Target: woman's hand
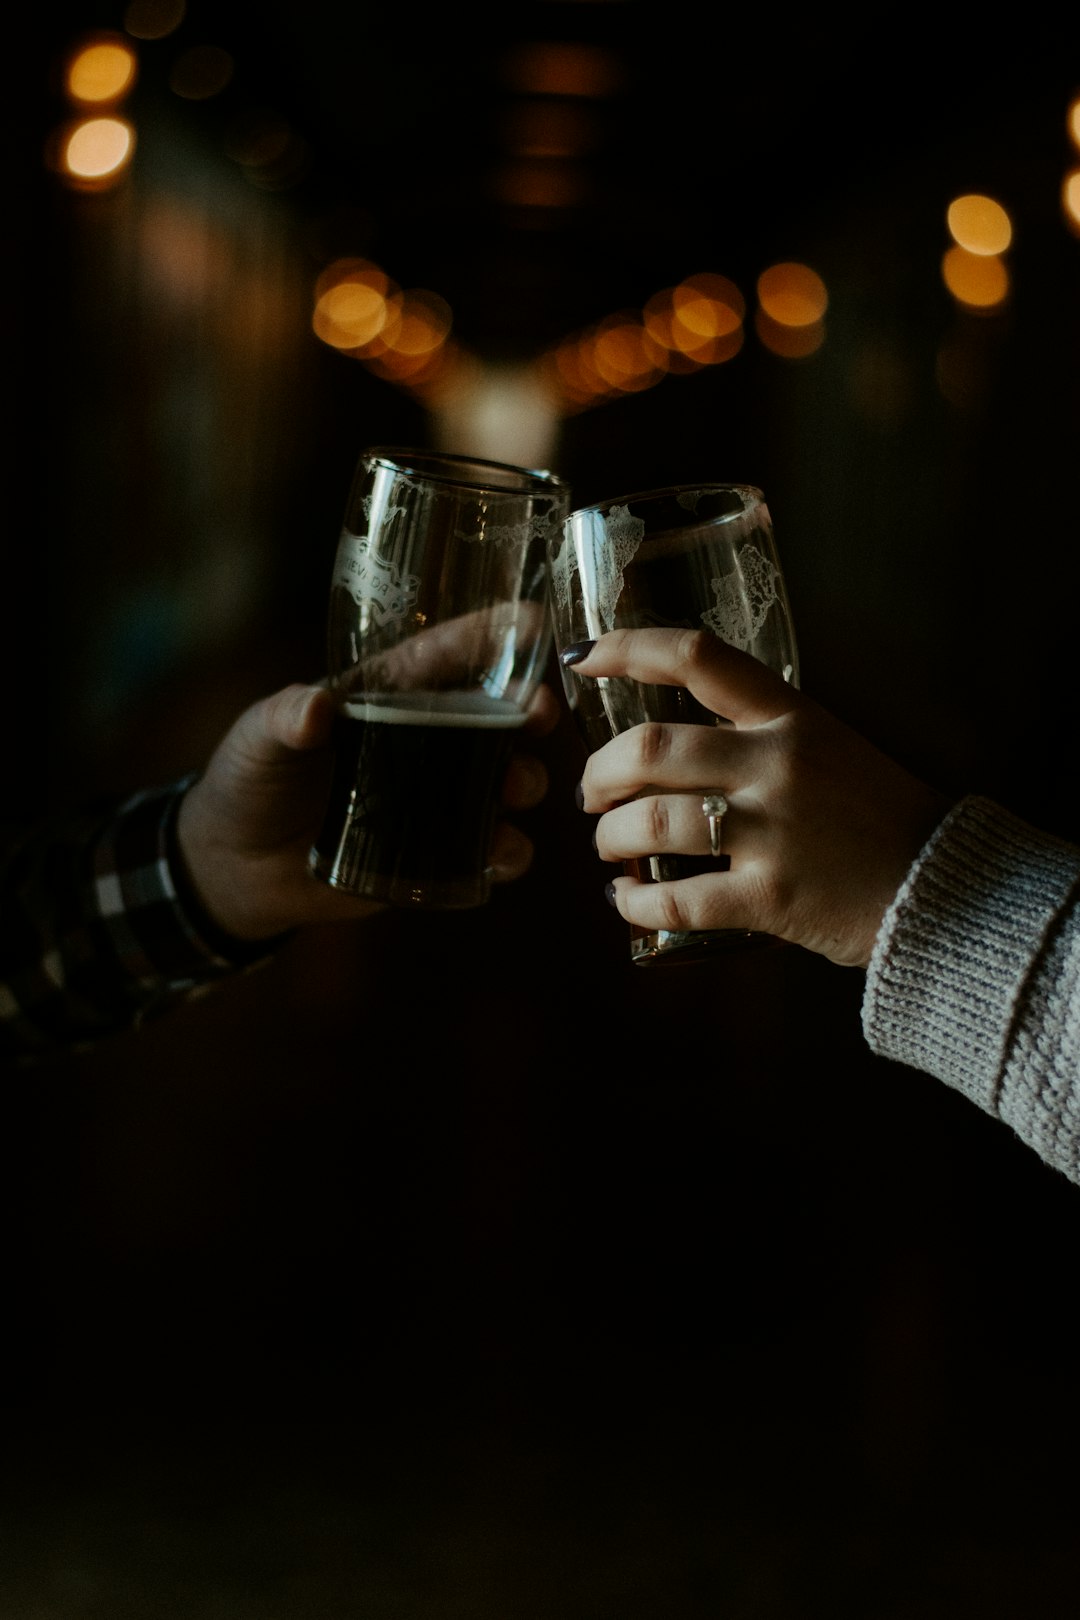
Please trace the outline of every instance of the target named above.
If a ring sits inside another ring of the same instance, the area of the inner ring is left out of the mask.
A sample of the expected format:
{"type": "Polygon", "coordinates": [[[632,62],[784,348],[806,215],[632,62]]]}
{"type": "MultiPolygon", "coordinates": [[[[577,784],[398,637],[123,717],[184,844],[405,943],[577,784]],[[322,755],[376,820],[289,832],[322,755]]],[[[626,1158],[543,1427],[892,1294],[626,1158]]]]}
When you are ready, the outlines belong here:
{"type": "Polygon", "coordinates": [[[561,662],[582,679],[610,676],[685,687],[724,721],[716,726],[649,722],[618,735],[589,757],[582,779],[583,809],[599,816],[595,845],[602,859],[617,862],[667,852],[707,857],[711,843],[702,797],[720,792],[729,804],[722,822],[723,849],[731,868],[658,884],[620,875],[613,883],[614,901],[625,920],[643,929],[735,928],[770,933],[846,965],[867,966],[881,921],[917,854],[951,803],[755,658],[700,630],[640,629],[608,632],[583,657],[581,648],[564,649],[561,662]]]}

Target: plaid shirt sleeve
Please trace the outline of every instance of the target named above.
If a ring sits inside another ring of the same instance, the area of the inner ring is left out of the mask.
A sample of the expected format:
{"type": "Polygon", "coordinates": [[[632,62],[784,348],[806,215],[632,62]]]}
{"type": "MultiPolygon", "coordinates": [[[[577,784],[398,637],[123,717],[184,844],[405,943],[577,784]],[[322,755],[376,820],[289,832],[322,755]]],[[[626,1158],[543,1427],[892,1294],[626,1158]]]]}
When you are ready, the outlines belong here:
{"type": "Polygon", "coordinates": [[[190,776],[164,787],[140,792],[124,800],[96,804],[15,832],[5,829],[0,855],[0,1056],[23,1063],[63,1050],[76,1050],[137,1024],[196,991],[268,957],[285,936],[252,945],[226,936],[203,914],[185,882],[176,849],[175,824],[180,799],[195,777],[190,776]]]}

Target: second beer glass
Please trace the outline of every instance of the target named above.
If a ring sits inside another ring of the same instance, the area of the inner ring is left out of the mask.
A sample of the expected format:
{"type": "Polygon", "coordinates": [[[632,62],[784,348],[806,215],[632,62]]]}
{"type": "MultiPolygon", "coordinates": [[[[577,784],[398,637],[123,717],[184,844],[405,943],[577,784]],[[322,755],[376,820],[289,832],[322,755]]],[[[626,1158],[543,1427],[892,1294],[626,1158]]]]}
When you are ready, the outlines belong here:
{"type": "MultiPolygon", "coordinates": [[[[798,660],[790,609],[768,509],[760,490],[740,483],[697,483],[646,491],[602,501],[573,511],[553,544],[551,558],[552,611],[558,647],[593,639],[614,628],[657,627],[702,627],[760,659],[797,686],[798,660]]],[[[564,669],[563,686],[583,741],[590,753],[619,733],[646,721],[716,725],[725,723],[682,688],[645,684],[625,678],[583,679],[564,669]]],[[[769,937],[731,930],[632,932],[631,957],[639,963],[694,960],[729,948],[764,943],[769,937]]],[[[662,855],[626,867],[645,881],[675,880],[710,867],[688,856],[662,855]]]]}
{"type": "Polygon", "coordinates": [[[568,487],[554,474],[461,456],[378,446],[360,455],[333,567],[328,624],[328,673],[338,710],[335,771],[324,823],[311,855],[312,870],[327,883],[353,893],[404,907],[466,908],[484,904],[490,893],[489,853],[503,772],[544,670],[551,642],[547,603],[547,547],[570,509],[568,487]]]}

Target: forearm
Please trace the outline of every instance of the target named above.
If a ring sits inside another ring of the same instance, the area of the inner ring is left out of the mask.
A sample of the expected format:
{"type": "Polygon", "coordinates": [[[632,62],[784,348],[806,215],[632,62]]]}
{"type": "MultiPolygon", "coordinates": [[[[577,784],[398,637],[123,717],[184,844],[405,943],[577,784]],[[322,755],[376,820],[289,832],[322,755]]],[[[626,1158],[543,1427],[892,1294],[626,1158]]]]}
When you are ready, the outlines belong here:
{"type": "Polygon", "coordinates": [[[936,1076],[1009,1125],[1044,1160],[1080,1185],[1080,848],[1037,831],[986,800],[967,797],[950,813],[922,852],[884,920],[868,971],[863,1007],[863,1030],[873,1051],[936,1076]]]}

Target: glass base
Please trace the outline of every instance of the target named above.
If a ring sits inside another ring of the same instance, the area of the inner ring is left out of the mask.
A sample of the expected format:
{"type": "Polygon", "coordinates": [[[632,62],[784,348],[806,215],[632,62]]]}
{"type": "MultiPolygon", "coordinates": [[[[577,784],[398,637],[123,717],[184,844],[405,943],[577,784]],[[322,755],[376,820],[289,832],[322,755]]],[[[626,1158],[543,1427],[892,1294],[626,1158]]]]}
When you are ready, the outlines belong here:
{"type": "Polygon", "coordinates": [[[423,877],[408,876],[396,869],[386,872],[373,870],[370,864],[349,861],[349,841],[344,839],[340,849],[330,856],[316,847],[309,853],[309,866],[314,875],[331,887],[354,896],[406,909],[422,910],[458,910],[475,909],[486,905],[490,897],[492,882],[491,868],[465,876],[451,875],[439,879],[428,870],[423,877]]]}
{"type": "Polygon", "coordinates": [[[698,962],[740,950],[770,947],[781,943],[776,937],[768,934],[737,929],[709,931],[676,931],[660,930],[634,936],[631,941],[631,961],[638,964],[698,962]]]}

